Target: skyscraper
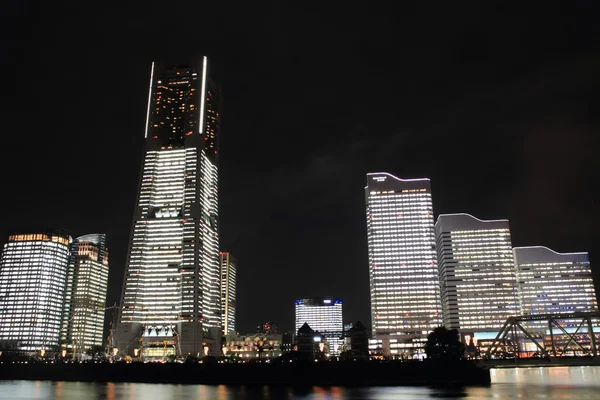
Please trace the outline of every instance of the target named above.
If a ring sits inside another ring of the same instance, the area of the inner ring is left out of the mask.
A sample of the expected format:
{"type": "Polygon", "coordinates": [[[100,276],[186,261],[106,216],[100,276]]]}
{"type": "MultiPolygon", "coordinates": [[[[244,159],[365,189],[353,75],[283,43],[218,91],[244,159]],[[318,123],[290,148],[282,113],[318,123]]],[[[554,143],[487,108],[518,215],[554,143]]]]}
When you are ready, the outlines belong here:
{"type": "Polygon", "coordinates": [[[145,151],[124,279],[120,314],[116,336],[117,347],[123,352],[135,355],[135,348],[142,348],[143,356],[162,356],[165,348],[180,353],[198,355],[203,351],[202,342],[206,340],[209,328],[221,328],[219,259],[218,174],[219,90],[211,76],[210,65],[206,56],[183,65],[152,64],[145,133],[145,151]]]}
{"type": "MultiPolygon", "coordinates": [[[[517,281],[519,288],[519,298],[522,315],[537,314],[557,314],[580,311],[597,311],[598,307],[588,254],[584,252],[572,253],[558,253],[546,247],[541,246],[515,247],[513,251],[517,272],[517,281]]],[[[543,330],[547,326],[541,326],[543,330]]]]}
{"type": "Polygon", "coordinates": [[[102,234],[90,234],[76,238],[71,245],[71,253],[69,262],[66,288],[65,303],[61,333],[61,338],[66,346],[72,348],[75,353],[80,354],[87,349],[93,346],[103,346],[104,319],[109,270],[108,257],[108,250],[106,246],[106,236],[102,234]]]}
{"type": "Polygon", "coordinates": [[[516,279],[512,250],[511,238],[508,219],[483,221],[468,214],[440,214],[435,226],[436,232],[443,316],[444,325],[448,328],[471,332],[497,332],[501,329],[508,317],[518,315],[518,307],[516,279]]]}
{"type": "Polygon", "coordinates": [[[47,350],[59,344],[59,340],[67,274],[71,237],[60,231],[43,233],[10,235],[4,247],[0,261],[0,340],[10,342],[21,350],[30,351],[47,350]]]}
{"type": "Polygon", "coordinates": [[[296,333],[306,322],[314,331],[319,333],[325,337],[329,346],[329,355],[336,356],[340,354],[340,347],[343,342],[342,336],[343,332],[342,300],[329,297],[314,297],[312,298],[302,299],[295,301],[295,329],[296,333]]]}
{"type": "Polygon", "coordinates": [[[234,257],[229,252],[220,252],[220,260],[221,272],[220,271],[221,282],[220,290],[221,296],[221,303],[223,330],[224,334],[235,333],[236,294],[236,269],[237,263],[234,257]]]}
{"type": "Polygon", "coordinates": [[[417,179],[403,180],[386,173],[369,173],[365,190],[368,244],[372,330],[378,346],[382,346],[384,353],[393,354],[405,353],[410,354],[421,352],[429,332],[441,324],[441,312],[432,201],[429,179],[417,179]]]}

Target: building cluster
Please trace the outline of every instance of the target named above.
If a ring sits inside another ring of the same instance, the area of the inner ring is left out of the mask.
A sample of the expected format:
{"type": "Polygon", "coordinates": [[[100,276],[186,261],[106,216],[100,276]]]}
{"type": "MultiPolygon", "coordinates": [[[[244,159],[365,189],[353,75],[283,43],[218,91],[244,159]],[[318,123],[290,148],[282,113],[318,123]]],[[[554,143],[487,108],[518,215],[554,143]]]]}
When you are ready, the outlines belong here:
{"type": "Polygon", "coordinates": [[[73,238],[64,232],[50,231],[45,233],[11,235],[4,246],[0,260],[0,342],[4,350],[39,351],[59,350],[81,355],[94,346],[102,346],[106,296],[109,268],[105,234],[91,234],[73,238]]]}
{"type": "MultiPolygon", "coordinates": [[[[419,356],[428,335],[435,327],[442,325],[476,341],[494,338],[510,316],[599,311],[587,253],[557,253],[545,247],[513,247],[508,220],[483,221],[468,214],[441,214],[434,224],[432,196],[429,179],[402,180],[387,173],[369,173],[365,187],[370,283],[372,327],[371,350],[387,356],[393,355],[419,356]]],[[[547,327],[538,324],[539,333],[543,335],[547,327]]],[[[567,320],[565,333],[571,328],[567,320]]]]}
{"type": "MultiPolygon", "coordinates": [[[[370,333],[361,322],[344,327],[341,299],[326,297],[301,299],[295,302],[295,331],[279,335],[269,322],[260,333],[240,335],[236,331],[236,259],[220,249],[218,201],[218,144],[220,125],[220,91],[212,76],[207,57],[202,57],[184,65],[151,64],[145,131],[144,154],[117,317],[108,337],[107,350],[111,355],[148,360],[175,354],[184,356],[233,355],[242,360],[278,357],[287,352],[297,351],[301,358],[312,359],[335,357],[368,358],[368,351],[385,356],[420,356],[428,334],[440,325],[459,330],[464,337],[485,340],[499,332],[509,316],[598,310],[587,252],[560,254],[544,247],[513,247],[508,220],[483,221],[467,214],[443,214],[434,222],[433,203],[429,179],[399,179],[387,173],[368,173],[365,194],[372,328],[370,333]]],[[[4,246],[0,262],[0,343],[25,351],[45,351],[58,348],[76,354],[103,343],[109,265],[105,234],[90,234],[74,239],[62,231],[11,235],[4,246]]],[[[543,331],[545,327],[532,321],[531,325],[543,331]]]]}
{"type": "MultiPolygon", "coordinates": [[[[233,256],[219,248],[218,187],[218,151],[220,90],[211,77],[208,59],[202,56],[186,65],[151,64],[143,162],[116,324],[110,331],[108,345],[110,354],[150,359],[172,354],[194,355],[219,354],[221,334],[235,332],[236,286],[236,262],[233,256]]],[[[74,240],[65,233],[49,233],[12,235],[4,247],[0,267],[0,341],[24,351],[46,351],[61,346],[76,351],[103,344],[104,320],[108,272],[108,255],[104,235],[85,235],[74,240]]]]}

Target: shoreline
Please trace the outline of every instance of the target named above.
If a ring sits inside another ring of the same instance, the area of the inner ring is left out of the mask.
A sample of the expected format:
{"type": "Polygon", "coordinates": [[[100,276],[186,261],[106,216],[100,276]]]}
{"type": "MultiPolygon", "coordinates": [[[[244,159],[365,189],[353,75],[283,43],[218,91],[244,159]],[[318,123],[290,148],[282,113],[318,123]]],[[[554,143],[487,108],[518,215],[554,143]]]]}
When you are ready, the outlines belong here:
{"type": "Polygon", "coordinates": [[[63,381],[113,382],[201,384],[220,385],[276,385],[297,386],[308,385],[333,386],[486,386],[491,384],[490,370],[468,362],[445,364],[429,362],[403,362],[395,363],[351,362],[313,363],[296,362],[288,364],[154,364],[132,363],[128,364],[62,363],[49,364],[43,363],[13,364],[0,364],[0,380],[40,380],[63,381]]]}

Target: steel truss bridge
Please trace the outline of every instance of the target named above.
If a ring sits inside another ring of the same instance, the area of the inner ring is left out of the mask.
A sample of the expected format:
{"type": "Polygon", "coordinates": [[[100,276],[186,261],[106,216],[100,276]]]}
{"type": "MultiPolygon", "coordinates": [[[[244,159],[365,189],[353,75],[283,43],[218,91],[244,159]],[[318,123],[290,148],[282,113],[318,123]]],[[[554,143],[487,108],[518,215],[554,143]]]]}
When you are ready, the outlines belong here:
{"type": "Polygon", "coordinates": [[[490,360],[492,356],[500,346],[506,347],[506,339],[510,334],[512,345],[515,349],[515,356],[521,352],[518,343],[518,337],[521,335],[525,338],[529,339],[537,348],[542,355],[551,361],[557,358],[557,354],[564,354],[572,343],[587,354],[595,358],[598,356],[597,344],[594,334],[593,319],[600,320],[600,311],[593,312],[577,312],[553,314],[539,314],[509,317],[491,344],[486,353],[484,358],[490,360]],[[543,344],[543,334],[541,338],[539,333],[531,331],[524,326],[529,322],[538,322],[538,330],[542,322],[546,323],[550,334],[551,348],[546,348],[543,344]],[[558,322],[566,320],[576,323],[577,327],[573,333],[570,333],[558,322]],[[564,334],[568,340],[562,349],[559,349],[556,343],[555,334],[564,334]],[[589,342],[590,348],[585,348],[577,337],[578,333],[585,333],[589,338],[589,342]],[[587,331],[580,331],[587,324],[587,331]],[[539,342],[540,338],[542,343],[539,342]]]}

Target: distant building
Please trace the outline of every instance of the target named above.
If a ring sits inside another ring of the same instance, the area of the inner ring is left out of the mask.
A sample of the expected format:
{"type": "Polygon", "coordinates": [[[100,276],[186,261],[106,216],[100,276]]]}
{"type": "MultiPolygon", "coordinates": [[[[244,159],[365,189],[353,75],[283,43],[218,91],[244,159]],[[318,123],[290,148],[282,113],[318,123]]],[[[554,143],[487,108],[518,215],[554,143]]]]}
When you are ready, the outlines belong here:
{"type": "Polygon", "coordinates": [[[236,300],[236,275],[237,263],[234,257],[229,252],[220,252],[221,280],[220,290],[221,296],[221,315],[223,331],[226,334],[230,334],[235,332],[236,300]]]}
{"type": "Polygon", "coordinates": [[[369,337],[367,329],[359,320],[350,327],[350,329],[344,332],[345,350],[350,352],[350,358],[353,360],[369,360],[369,337]]]}
{"type": "Polygon", "coordinates": [[[66,347],[72,349],[79,354],[93,346],[102,346],[103,342],[105,308],[107,291],[109,269],[108,258],[108,250],[106,246],[106,234],[91,234],[78,237],[72,242],[68,271],[61,335],[61,340],[66,347]]]}
{"type": "Polygon", "coordinates": [[[282,335],[282,349],[283,353],[287,353],[292,351],[297,350],[297,333],[295,332],[287,332],[282,335]]]}
{"type": "MultiPolygon", "coordinates": [[[[584,252],[574,253],[558,253],[546,247],[539,246],[531,247],[515,247],[513,250],[516,267],[521,311],[523,315],[540,314],[556,314],[574,312],[598,311],[598,307],[588,254],[584,252]]],[[[540,329],[546,329],[542,325],[540,329]]]]}
{"type": "Polygon", "coordinates": [[[441,214],[435,224],[443,316],[444,325],[449,329],[456,329],[462,332],[498,332],[509,317],[519,315],[515,269],[512,252],[511,236],[508,219],[483,221],[468,214],[441,214]]]}
{"type": "Polygon", "coordinates": [[[0,262],[0,341],[12,342],[20,350],[30,351],[49,350],[58,347],[63,313],[69,256],[72,237],[60,231],[44,233],[18,234],[9,236],[8,241],[4,246],[0,262]]]}
{"type": "Polygon", "coordinates": [[[283,355],[282,344],[282,335],[270,335],[259,333],[253,333],[244,335],[240,335],[233,333],[225,336],[225,342],[223,348],[223,355],[227,357],[236,357],[239,361],[262,360],[269,360],[283,355]]]}
{"type": "Polygon", "coordinates": [[[303,360],[322,360],[329,352],[328,345],[325,337],[321,333],[314,331],[306,322],[297,330],[297,337],[298,359],[303,360]]]}
{"type": "Polygon", "coordinates": [[[424,352],[423,347],[429,332],[440,325],[442,321],[434,226],[432,198],[429,178],[403,180],[387,173],[368,173],[365,189],[371,308],[372,332],[374,338],[371,344],[373,348],[384,348],[385,356],[407,355],[424,352]]]}
{"type": "Polygon", "coordinates": [[[334,356],[339,355],[341,350],[340,346],[343,342],[342,338],[343,330],[342,307],[342,300],[328,297],[316,297],[298,300],[295,303],[295,326],[297,331],[306,323],[317,332],[321,334],[326,338],[329,350],[328,354],[334,356]]]}

